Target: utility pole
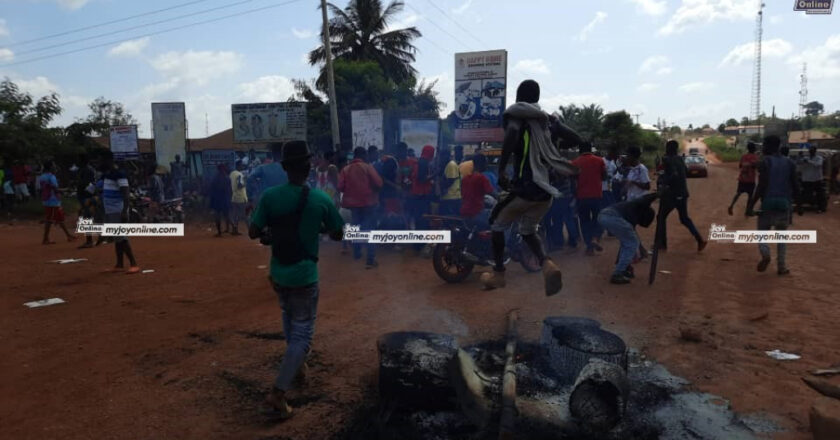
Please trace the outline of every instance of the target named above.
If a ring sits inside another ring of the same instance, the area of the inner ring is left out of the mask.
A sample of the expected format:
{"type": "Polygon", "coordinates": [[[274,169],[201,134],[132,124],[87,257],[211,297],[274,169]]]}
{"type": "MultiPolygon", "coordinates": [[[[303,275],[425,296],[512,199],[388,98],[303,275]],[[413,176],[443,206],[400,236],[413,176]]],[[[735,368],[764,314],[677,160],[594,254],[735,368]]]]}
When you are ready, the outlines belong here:
{"type": "Polygon", "coordinates": [[[635,114],[631,114],[636,118],[636,124],[639,125],[639,116],[643,115],[643,113],[639,113],[635,114]]]}
{"type": "Polygon", "coordinates": [[[209,137],[209,120],[208,115],[209,114],[205,113],[205,137],[209,137]]]}
{"type": "Polygon", "coordinates": [[[336,97],[334,79],[331,45],[331,41],[326,3],[326,0],[321,0],[321,4],[323,27],[323,37],[325,49],[329,99],[330,103],[331,121],[331,128],[333,145],[333,149],[336,153],[340,148],[340,136],[336,97]]]}

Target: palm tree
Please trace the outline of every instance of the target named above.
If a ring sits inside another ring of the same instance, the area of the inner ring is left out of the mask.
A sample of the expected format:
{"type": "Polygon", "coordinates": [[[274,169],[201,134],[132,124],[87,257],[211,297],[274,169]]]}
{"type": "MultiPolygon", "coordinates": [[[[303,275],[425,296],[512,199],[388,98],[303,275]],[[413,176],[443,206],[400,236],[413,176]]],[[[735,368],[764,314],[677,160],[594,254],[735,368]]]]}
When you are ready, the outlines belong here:
{"type": "MultiPolygon", "coordinates": [[[[414,39],[421,37],[421,33],[414,27],[394,30],[388,30],[388,25],[403,8],[405,4],[400,0],[393,0],[384,10],[381,0],[351,0],[344,10],[331,3],[326,3],[333,16],[329,24],[332,51],[334,59],[342,59],[350,61],[374,61],[382,67],[386,77],[398,84],[415,77],[416,71],[411,65],[415,60],[416,47],[411,44],[414,39]]],[[[326,59],[326,51],[323,44],[309,53],[309,61],[311,65],[324,63],[326,59]]],[[[325,83],[323,70],[318,80],[319,88],[325,83]]],[[[321,36],[323,42],[323,30],[321,36]]]]}

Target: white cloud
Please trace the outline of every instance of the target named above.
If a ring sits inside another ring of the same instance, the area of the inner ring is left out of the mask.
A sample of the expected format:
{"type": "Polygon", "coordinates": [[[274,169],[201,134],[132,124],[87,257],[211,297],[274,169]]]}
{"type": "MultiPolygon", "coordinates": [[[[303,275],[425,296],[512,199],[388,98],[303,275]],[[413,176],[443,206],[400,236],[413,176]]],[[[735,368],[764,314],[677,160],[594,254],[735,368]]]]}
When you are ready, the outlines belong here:
{"type": "Polygon", "coordinates": [[[139,39],[126,41],[112,48],[108,51],[108,56],[127,56],[127,57],[139,55],[148,45],[150,41],[150,37],[145,37],[139,39]]]}
{"type": "Polygon", "coordinates": [[[270,76],[264,76],[247,83],[243,83],[238,86],[239,93],[242,98],[252,100],[256,102],[272,102],[285,101],[295,93],[294,87],[290,79],[283,76],[275,75],[270,76]]]}
{"type": "Polygon", "coordinates": [[[836,34],[829,37],[823,45],[810,48],[803,51],[799,54],[788,59],[788,63],[795,65],[800,69],[803,62],[808,62],[808,78],[817,80],[830,79],[835,80],[840,78],[840,34],[836,34]]]}
{"type": "Polygon", "coordinates": [[[714,87],[714,84],[706,82],[693,82],[684,84],[679,87],[680,90],[687,93],[691,93],[699,91],[708,90],[714,87]]]}
{"type": "Polygon", "coordinates": [[[642,92],[649,92],[655,90],[659,88],[659,84],[653,83],[644,83],[637,87],[637,91],[642,92]]]}
{"type": "Polygon", "coordinates": [[[160,55],[151,61],[151,66],[169,79],[181,84],[187,83],[200,86],[205,85],[211,80],[237,72],[241,68],[243,56],[235,52],[227,51],[214,52],[210,51],[191,51],[179,52],[171,51],[160,55]]]}
{"type": "Polygon", "coordinates": [[[452,12],[458,15],[459,15],[465,12],[471,5],[473,1],[474,0],[466,0],[462,5],[456,8],[452,9],[452,12]]]}
{"type": "Polygon", "coordinates": [[[86,5],[90,0],[56,0],[58,4],[62,7],[66,9],[75,10],[80,8],[86,5]]]}
{"type": "Polygon", "coordinates": [[[670,61],[668,57],[660,55],[657,56],[651,56],[645,59],[640,66],[639,70],[639,74],[653,72],[658,75],[669,75],[673,70],[670,66],[670,61]]]}
{"type": "Polygon", "coordinates": [[[711,23],[719,20],[736,21],[755,19],[757,13],[756,2],[744,0],[682,0],[681,5],[669,20],[667,24],[659,30],[659,34],[666,35],[680,33],[687,29],[698,25],[711,23]]]}
{"type": "Polygon", "coordinates": [[[582,105],[588,105],[593,103],[602,105],[609,100],[609,95],[605,93],[599,94],[560,94],[552,96],[548,96],[541,98],[540,103],[541,107],[546,111],[551,113],[561,105],[575,104],[582,105]]]}
{"type": "Polygon", "coordinates": [[[774,25],[782,23],[784,20],[782,16],[778,15],[774,15],[774,16],[769,17],[769,23],[774,25]]]}
{"type": "Polygon", "coordinates": [[[517,62],[513,70],[524,75],[546,75],[550,73],[550,70],[543,59],[525,59],[517,62]]]}
{"type": "Polygon", "coordinates": [[[38,76],[30,80],[22,79],[13,79],[13,80],[21,90],[30,94],[37,100],[40,97],[45,96],[54,92],[56,93],[60,92],[60,88],[46,77],[42,76],[38,76]]]}
{"type": "Polygon", "coordinates": [[[6,20],[1,18],[0,19],[0,37],[10,36],[9,35],[10,33],[8,29],[6,20]]]}
{"type": "Polygon", "coordinates": [[[10,62],[14,60],[14,53],[12,50],[5,48],[0,48],[0,62],[10,62]]]}
{"type": "Polygon", "coordinates": [[[585,41],[593,31],[597,25],[605,21],[607,17],[607,13],[602,11],[598,11],[593,19],[584,27],[576,38],[577,40],[581,41],[585,41]]]}
{"type": "MultiPolygon", "coordinates": [[[[721,62],[719,66],[730,65],[738,65],[746,61],[751,63],[754,59],[755,47],[755,42],[749,42],[737,46],[728,53],[721,62]]],[[[789,54],[793,50],[793,46],[787,41],[777,38],[778,39],[767,40],[762,43],[762,56],[771,58],[774,57],[783,57],[789,54]]]]}
{"type": "Polygon", "coordinates": [[[410,27],[414,26],[419,20],[423,18],[422,16],[412,12],[401,17],[394,22],[390,22],[386,28],[386,32],[394,30],[404,29],[410,27]]]}
{"type": "Polygon", "coordinates": [[[666,10],[666,3],[664,0],[660,1],[656,0],[630,0],[631,2],[636,4],[638,9],[645,14],[650,15],[656,16],[664,14],[666,10]]]}
{"type": "Polygon", "coordinates": [[[316,33],[311,30],[307,29],[298,29],[294,27],[290,30],[294,36],[299,39],[308,39],[314,36],[315,34],[316,33]]]}

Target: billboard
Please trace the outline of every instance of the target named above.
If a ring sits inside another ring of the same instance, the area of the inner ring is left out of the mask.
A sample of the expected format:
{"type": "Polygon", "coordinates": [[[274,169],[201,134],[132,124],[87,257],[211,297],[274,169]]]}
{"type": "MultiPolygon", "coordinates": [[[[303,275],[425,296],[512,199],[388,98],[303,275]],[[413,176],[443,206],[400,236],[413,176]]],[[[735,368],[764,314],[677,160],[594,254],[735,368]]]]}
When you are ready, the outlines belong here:
{"type": "Polygon", "coordinates": [[[502,116],[506,106],[507,68],[507,52],[503,50],[490,51],[462,53],[455,54],[455,112],[457,117],[455,131],[455,141],[460,142],[503,142],[502,116]]]}
{"type": "Polygon", "coordinates": [[[218,172],[217,168],[220,163],[226,165],[229,172],[233,170],[235,165],[236,156],[234,150],[203,150],[201,153],[202,171],[203,179],[206,185],[215,178],[218,172]]]}
{"type": "Polygon", "coordinates": [[[185,104],[181,102],[177,103],[151,103],[152,113],[153,134],[156,158],[156,163],[169,169],[169,164],[175,160],[175,155],[180,155],[183,160],[186,160],[186,131],[185,104]]]}
{"type": "Polygon", "coordinates": [[[416,152],[420,152],[425,145],[431,145],[438,148],[440,124],[439,120],[435,119],[401,119],[399,123],[399,136],[400,142],[404,142],[416,152]]]}
{"type": "Polygon", "coordinates": [[[306,120],[306,107],[304,102],[279,102],[271,103],[234,104],[231,107],[234,138],[234,143],[257,143],[284,142],[294,140],[306,140],[307,129],[306,120]]]}
{"type": "Polygon", "coordinates": [[[382,109],[371,109],[367,110],[353,110],[351,113],[351,120],[353,147],[363,147],[376,146],[381,152],[384,148],[383,117],[383,113],[382,109]]]}
{"type": "Polygon", "coordinates": [[[124,126],[111,126],[109,132],[110,149],[113,154],[115,159],[119,160],[134,159],[139,156],[138,144],[137,125],[126,125],[124,126]]]}

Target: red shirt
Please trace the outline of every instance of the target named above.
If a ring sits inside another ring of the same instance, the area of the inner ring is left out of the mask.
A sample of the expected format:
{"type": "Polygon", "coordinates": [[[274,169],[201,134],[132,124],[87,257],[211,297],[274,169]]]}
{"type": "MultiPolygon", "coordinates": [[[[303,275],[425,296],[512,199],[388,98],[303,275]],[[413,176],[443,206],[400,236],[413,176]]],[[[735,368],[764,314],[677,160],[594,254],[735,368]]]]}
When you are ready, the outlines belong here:
{"type": "Polygon", "coordinates": [[[580,173],[578,176],[578,180],[576,196],[579,199],[602,198],[602,186],[603,176],[606,172],[606,166],[602,158],[589,153],[584,153],[571,163],[580,169],[580,173]]]}
{"type": "Polygon", "coordinates": [[[494,189],[488,178],[478,171],[474,173],[462,178],[461,185],[461,191],[462,201],[460,213],[462,217],[473,217],[482,212],[484,205],[484,196],[493,193],[494,189]]]}
{"type": "Polygon", "coordinates": [[[342,169],[339,175],[338,182],[338,190],[343,192],[342,203],[342,207],[347,208],[358,208],[375,206],[378,201],[378,196],[377,192],[383,185],[382,179],[371,165],[364,162],[360,159],[355,159],[342,169]]]}
{"type": "Polygon", "coordinates": [[[740,173],[738,181],[745,183],[755,183],[756,179],[756,165],[759,161],[758,155],[751,153],[747,153],[742,156],[739,163],[740,173]]]}

